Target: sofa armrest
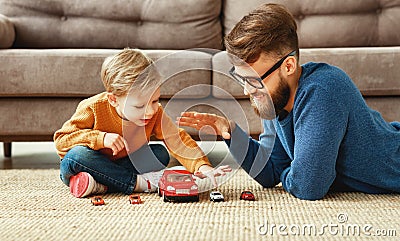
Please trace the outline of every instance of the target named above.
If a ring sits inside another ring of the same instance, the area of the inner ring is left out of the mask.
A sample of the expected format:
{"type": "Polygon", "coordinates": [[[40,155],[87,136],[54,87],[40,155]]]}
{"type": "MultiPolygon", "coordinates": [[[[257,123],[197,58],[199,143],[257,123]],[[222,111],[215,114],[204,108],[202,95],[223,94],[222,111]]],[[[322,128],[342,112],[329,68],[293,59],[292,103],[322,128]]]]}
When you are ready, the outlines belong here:
{"type": "Polygon", "coordinates": [[[1,14],[0,15],[0,49],[4,48],[8,48],[11,47],[15,39],[15,32],[13,23],[5,16],[1,14]]]}

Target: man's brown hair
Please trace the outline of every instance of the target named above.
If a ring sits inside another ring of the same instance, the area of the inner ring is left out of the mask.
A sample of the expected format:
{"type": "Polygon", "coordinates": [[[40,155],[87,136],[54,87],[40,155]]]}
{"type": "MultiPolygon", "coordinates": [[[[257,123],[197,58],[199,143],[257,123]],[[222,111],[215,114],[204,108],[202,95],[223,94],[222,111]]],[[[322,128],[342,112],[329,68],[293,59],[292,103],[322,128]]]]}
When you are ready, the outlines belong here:
{"type": "Polygon", "coordinates": [[[280,58],[294,50],[297,50],[297,58],[299,53],[297,30],[297,25],[293,16],[283,5],[275,4],[264,4],[251,12],[240,20],[225,38],[225,45],[228,53],[235,56],[248,63],[253,63],[259,59],[261,52],[263,52],[275,58],[280,58]]]}

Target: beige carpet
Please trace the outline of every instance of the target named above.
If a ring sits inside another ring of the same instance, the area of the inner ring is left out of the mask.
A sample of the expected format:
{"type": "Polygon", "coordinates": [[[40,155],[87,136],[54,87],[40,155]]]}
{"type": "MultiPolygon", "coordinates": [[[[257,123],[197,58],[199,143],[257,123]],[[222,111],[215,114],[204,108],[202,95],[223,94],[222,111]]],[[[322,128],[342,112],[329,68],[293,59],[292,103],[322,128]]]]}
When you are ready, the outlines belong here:
{"type": "MultiPolygon", "coordinates": [[[[106,206],[92,206],[89,198],[78,199],[69,194],[69,189],[60,182],[57,170],[0,170],[0,240],[164,240],[272,240],[307,240],[311,239],[322,240],[382,240],[383,235],[388,240],[396,240],[400,235],[400,195],[369,195],[357,193],[332,194],[319,201],[302,201],[292,197],[280,188],[264,189],[240,170],[219,181],[223,183],[220,189],[227,201],[219,203],[213,203],[208,200],[208,192],[202,193],[198,203],[165,203],[155,194],[142,194],[144,203],[140,205],[130,205],[127,196],[120,194],[104,195],[106,206]],[[257,200],[253,202],[239,200],[240,192],[245,189],[253,191],[257,200]]],[[[201,188],[206,189],[209,183],[199,180],[201,188]]]]}

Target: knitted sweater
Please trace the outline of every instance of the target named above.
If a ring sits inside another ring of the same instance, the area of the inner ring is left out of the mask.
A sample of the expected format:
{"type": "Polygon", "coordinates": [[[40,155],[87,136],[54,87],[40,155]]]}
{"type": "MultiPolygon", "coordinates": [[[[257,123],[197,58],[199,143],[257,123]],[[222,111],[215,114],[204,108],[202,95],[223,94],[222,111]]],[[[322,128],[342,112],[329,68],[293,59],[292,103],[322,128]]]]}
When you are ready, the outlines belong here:
{"type": "Polygon", "coordinates": [[[177,127],[169,117],[164,112],[160,104],[157,112],[152,118],[147,125],[143,127],[139,127],[128,121],[123,121],[114,108],[109,103],[105,92],[84,100],[80,103],[71,119],[65,122],[61,129],[55,132],[54,137],[55,146],[60,157],[63,158],[68,151],[75,146],[81,145],[86,146],[94,150],[98,150],[108,156],[112,161],[127,156],[127,152],[131,153],[138,149],[143,145],[148,143],[151,136],[164,142],[171,155],[177,159],[187,170],[193,173],[202,165],[211,165],[208,159],[189,134],[182,129],[177,127]],[[106,133],[116,133],[122,136],[128,144],[126,148],[119,152],[116,156],[112,156],[112,152],[110,148],[105,148],[103,141],[106,133]]]}
{"type": "Polygon", "coordinates": [[[303,70],[295,97],[293,110],[282,120],[276,119],[272,121],[263,120],[264,132],[260,137],[260,142],[250,138],[238,127],[233,131],[231,140],[227,142],[234,157],[253,178],[265,187],[272,187],[281,182],[285,190],[299,198],[315,200],[321,198],[330,191],[359,191],[369,193],[381,193],[400,192],[400,122],[387,123],[379,113],[369,108],[365,102],[361,94],[352,81],[342,70],[330,65],[319,63],[309,63],[302,66],[303,70]]]}

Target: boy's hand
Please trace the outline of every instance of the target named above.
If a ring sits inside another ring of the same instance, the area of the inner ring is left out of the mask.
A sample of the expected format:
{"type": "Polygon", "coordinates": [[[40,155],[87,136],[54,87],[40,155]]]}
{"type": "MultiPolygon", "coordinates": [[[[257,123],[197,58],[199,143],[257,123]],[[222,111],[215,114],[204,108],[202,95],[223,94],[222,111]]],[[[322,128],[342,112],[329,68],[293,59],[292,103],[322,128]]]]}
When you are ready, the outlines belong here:
{"type": "Polygon", "coordinates": [[[231,172],[232,170],[232,168],[228,165],[221,166],[217,168],[214,168],[210,166],[206,165],[202,165],[196,173],[194,173],[194,175],[200,178],[204,178],[209,177],[211,180],[215,189],[218,185],[215,177],[219,176],[223,176],[226,175],[226,172],[231,172]]]}
{"type": "Polygon", "coordinates": [[[120,151],[124,149],[126,145],[125,144],[125,139],[118,134],[114,133],[106,133],[103,141],[104,147],[112,149],[113,153],[113,156],[117,155],[120,151]]]}
{"type": "MultiPolygon", "coordinates": [[[[234,125],[234,122],[230,123],[226,118],[213,114],[206,113],[190,112],[182,112],[180,117],[178,117],[176,122],[178,125],[191,127],[199,130],[204,127],[209,126],[213,128],[217,135],[221,135],[225,139],[230,139],[231,135],[230,134],[230,124],[234,125]]],[[[207,127],[202,130],[207,131],[207,127]]],[[[207,134],[215,134],[211,132],[207,134]]],[[[233,130],[233,125],[232,128],[233,130]]]]}

